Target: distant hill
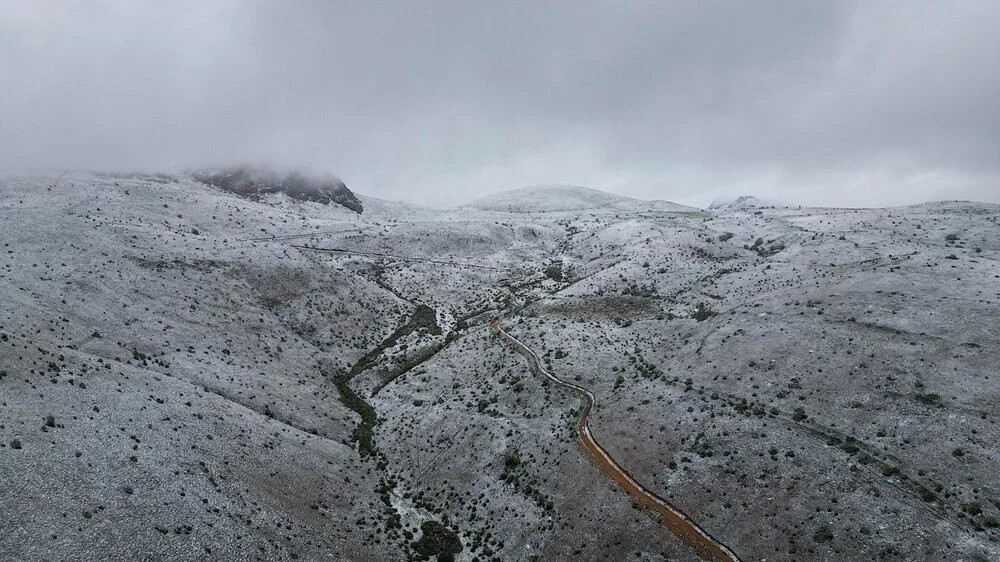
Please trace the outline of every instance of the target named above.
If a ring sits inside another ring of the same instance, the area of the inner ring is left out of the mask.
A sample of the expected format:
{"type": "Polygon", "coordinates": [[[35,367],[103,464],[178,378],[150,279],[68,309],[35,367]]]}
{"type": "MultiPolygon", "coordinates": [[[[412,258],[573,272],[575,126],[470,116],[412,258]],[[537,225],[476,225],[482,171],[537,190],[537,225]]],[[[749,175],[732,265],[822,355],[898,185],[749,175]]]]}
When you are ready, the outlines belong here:
{"type": "Polygon", "coordinates": [[[777,201],[769,200],[754,196],[746,195],[735,197],[715,199],[708,207],[708,210],[716,211],[719,210],[743,210],[770,207],[785,207],[785,204],[777,201]]]}
{"type": "Polygon", "coordinates": [[[564,185],[540,185],[499,192],[476,200],[461,207],[483,210],[522,213],[572,211],[613,208],[634,210],[643,208],[679,212],[691,212],[699,209],[665,201],[644,201],[584,187],[564,185]]]}

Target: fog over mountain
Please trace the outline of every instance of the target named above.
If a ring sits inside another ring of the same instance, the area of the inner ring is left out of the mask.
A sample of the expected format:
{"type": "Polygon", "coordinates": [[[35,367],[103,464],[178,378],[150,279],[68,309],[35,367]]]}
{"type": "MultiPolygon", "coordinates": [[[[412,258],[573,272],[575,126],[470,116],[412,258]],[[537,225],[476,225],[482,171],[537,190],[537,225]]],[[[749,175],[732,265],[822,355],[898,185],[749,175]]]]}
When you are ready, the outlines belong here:
{"type": "Polygon", "coordinates": [[[653,2],[506,2],[487,5],[457,1],[353,3],[306,0],[291,3],[110,1],[68,3],[1,0],[0,9],[0,170],[11,172],[60,169],[172,171],[248,161],[336,175],[363,194],[436,205],[464,202],[501,190],[540,184],[582,185],[630,196],[706,207],[715,198],[750,194],[798,203],[847,206],[901,204],[941,199],[1000,200],[1000,4],[993,2],[653,2]]]}

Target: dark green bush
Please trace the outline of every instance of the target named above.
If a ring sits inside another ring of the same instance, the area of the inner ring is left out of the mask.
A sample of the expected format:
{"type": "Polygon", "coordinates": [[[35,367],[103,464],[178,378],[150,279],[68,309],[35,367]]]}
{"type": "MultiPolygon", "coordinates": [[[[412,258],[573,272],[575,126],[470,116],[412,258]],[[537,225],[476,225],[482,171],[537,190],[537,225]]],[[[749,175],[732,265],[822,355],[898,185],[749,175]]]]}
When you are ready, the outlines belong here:
{"type": "Polygon", "coordinates": [[[454,560],[454,555],[464,550],[457,534],[438,521],[431,520],[425,522],[421,525],[422,537],[411,545],[414,551],[427,557],[436,556],[439,561],[447,561],[454,560]]]}

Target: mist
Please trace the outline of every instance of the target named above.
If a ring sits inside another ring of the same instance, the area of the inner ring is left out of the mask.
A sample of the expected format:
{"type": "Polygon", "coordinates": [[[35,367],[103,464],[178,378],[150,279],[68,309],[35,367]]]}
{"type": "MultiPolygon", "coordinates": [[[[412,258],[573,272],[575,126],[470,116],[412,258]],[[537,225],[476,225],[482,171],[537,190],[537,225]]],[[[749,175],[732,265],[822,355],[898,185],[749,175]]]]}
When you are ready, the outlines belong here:
{"type": "Polygon", "coordinates": [[[335,174],[357,193],[433,205],[453,205],[500,190],[545,183],[577,184],[631,196],[705,206],[714,199],[749,194],[796,203],[847,206],[893,205],[943,199],[1000,200],[1000,3],[720,2],[510,2],[485,5],[463,2],[137,2],[40,3],[2,0],[0,8],[0,171],[9,174],[66,169],[174,171],[246,162],[335,174]]]}

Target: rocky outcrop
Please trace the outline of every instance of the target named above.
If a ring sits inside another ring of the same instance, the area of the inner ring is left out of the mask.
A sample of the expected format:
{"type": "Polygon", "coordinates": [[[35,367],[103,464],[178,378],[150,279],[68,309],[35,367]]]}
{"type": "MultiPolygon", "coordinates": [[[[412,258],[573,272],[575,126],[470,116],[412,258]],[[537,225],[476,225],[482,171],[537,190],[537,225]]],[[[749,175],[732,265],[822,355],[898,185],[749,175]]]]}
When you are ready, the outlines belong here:
{"type": "Polygon", "coordinates": [[[282,193],[299,200],[316,202],[324,204],[335,203],[360,214],[364,211],[360,201],[350,189],[339,179],[331,175],[321,178],[314,178],[295,172],[282,176],[270,169],[247,167],[236,167],[222,170],[196,172],[192,175],[198,181],[236,194],[240,196],[253,199],[269,193],[282,193]]]}

